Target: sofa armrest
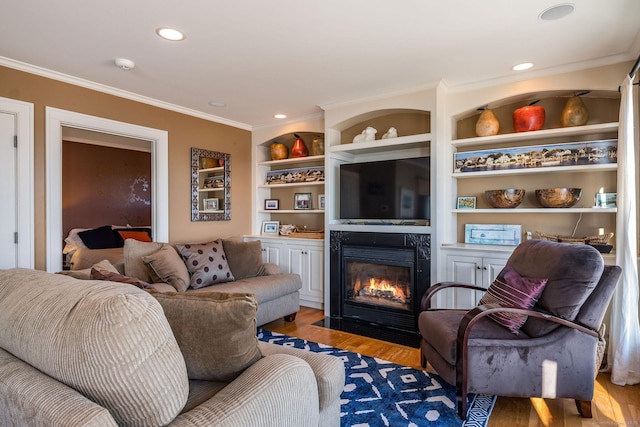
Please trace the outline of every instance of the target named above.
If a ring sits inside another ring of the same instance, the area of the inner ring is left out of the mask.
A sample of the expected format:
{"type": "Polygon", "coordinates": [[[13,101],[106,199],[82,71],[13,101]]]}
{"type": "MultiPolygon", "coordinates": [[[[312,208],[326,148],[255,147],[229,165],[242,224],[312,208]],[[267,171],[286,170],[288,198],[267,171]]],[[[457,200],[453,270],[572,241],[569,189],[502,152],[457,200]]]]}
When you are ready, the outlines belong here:
{"type": "Polygon", "coordinates": [[[286,426],[318,426],[319,421],[318,408],[318,392],[313,370],[304,360],[290,355],[278,354],[265,357],[246,369],[243,373],[214,396],[200,405],[174,419],[168,426],[175,427],[213,425],[220,427],[251,426],[277,427],[286,426]]]}
{"type": "Polygon", "coordinates": [[[434,284],[427,289],[422,297],[420,307],[420,311],[425,311],[430,309],[431,300],[436,293],[445,289],[451,288],[468,289],[470,290],[486,292],[486,288],[464,283],[452,282],[442,282],[434,284]]]}
{"type": "Polygon", "coordinates": [[[271,263],[264,263],[263,266],[263,275],[271,275],[282,274],[282,272],[279,266],[275,264],[271,263]]]}
{"type": "Polygon", "coordinates": [[[16,425],[62,425],[72,427],[107,426],[117,426],[116,422],[107,409],[99,405],[72,388],[52,378],[0,348],[0,425],[7,426],[16,425]]]}

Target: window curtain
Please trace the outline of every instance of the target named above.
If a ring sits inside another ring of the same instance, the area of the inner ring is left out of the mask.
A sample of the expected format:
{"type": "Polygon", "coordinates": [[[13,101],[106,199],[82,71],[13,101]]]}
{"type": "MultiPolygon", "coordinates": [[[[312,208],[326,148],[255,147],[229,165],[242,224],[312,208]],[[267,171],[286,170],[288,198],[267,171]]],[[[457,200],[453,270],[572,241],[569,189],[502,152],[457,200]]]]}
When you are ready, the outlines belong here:
{"type": "Polygon", "coordinates": [[[617,162],[618,160],[617,179],[617,204],[616,247],[616,262],[622,269],[622,275],[613,298],[609,353],[607,358],[610,362],[612,384],[629,385],[640,383],[640,327],[638,313],[639,291],[637,256],[636,198],[635,145],[634,127],[635,119],[634,115],[633,76],[627,76],[621,87],[621,100],[619,122],[617,162]]]}

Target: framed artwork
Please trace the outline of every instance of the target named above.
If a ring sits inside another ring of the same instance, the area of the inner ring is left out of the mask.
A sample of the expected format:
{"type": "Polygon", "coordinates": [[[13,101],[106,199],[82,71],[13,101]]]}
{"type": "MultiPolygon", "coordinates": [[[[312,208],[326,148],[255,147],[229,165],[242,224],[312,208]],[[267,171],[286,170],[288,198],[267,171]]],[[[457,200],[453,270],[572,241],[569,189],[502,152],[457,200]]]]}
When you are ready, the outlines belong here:
{"type": "Polygon", "coordinates": [[[604,208],[615,208],[617,205],[617,193],[596,193],[595,200],[595,207],[604,208]]]}
{"type": "Polygon", "coordinates": [[[476,197],[468,196],[457,197],[457,209],[475,209],[476,207],[476,197]]]}
{"type": "Polygon", "coordinates": [[[320,194],[319,196],[318,194],[318,209],[324,210],[325,208],[325,196],[324,194],[320,194]]]}
{"type": "Polygon", "coordinates": [[[205,198],[207,199],[203,199],[203,210],[208,211],[215,211],[219,210],[219,200],[216,198],[205,198]]]}
{"type": "Polygon", "coordinates": [[[306,210],[311,209],[312,201],[312,193],[294,193],[294,209],[299,210],[306,210]]]}
{"type": "Polygon", "coordinates": [[[279,221],[263,221],[262,224],[262,234],[267,235],[278,235],[279,231],[279,221]]]}
{"type": "Polygon", "coordinates": [[[267,210],[278,210],[279,208],[279,199],[265,199],[264,209],[267,210]]]}

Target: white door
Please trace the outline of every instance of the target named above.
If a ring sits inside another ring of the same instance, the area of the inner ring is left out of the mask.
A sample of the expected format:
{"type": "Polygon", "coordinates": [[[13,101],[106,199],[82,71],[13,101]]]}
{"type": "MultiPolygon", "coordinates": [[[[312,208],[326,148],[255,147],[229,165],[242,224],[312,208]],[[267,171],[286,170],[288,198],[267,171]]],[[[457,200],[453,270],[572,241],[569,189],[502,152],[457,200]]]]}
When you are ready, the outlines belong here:
{"type": "Polygon", "coordinates": [[[6,98],[0,98],[0,183],[0,257],[0,269],[19,267],[28,268],[34,268],[34,255],[33,174],[33,104],[27,103],[6,98]]]}
{"type": "Polygon", "coordinates": [[[15,114],[4,112],[0,112],[0,182],[4,183],[0,187],[0,221],[0,269],[14,268],[18,266],[18,249],[16,241],[17,226],[16,211],[17,207],[16,174],[17,150],[14,144],[14,136],[17,135],[15,114]]]}

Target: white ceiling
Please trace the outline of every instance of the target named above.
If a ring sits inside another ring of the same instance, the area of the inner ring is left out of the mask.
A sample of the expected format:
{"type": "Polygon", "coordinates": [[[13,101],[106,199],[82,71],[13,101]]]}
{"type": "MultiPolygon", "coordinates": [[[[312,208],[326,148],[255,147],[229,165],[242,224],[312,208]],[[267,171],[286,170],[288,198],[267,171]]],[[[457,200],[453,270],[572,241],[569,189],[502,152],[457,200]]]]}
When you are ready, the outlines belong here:
{"type": "Polygon", "coordinates": [[[499,79],[503,80],[636,59],[640,50],[640,0],[568,0],[576,6],[574,12],[561,20],[541,21],[539,13],[563,0],[234,0],[120,0],[98,1],[76,0],[1,0],[0,13],[0,64],[22,67],[32,65],[172,105],[197,114],[250,129],[275,124],[274,113],[283,113],[293,120],[319,115],[321,106],[432,85],[441,80],[453,88],[499,79]],[[169,25],[187,33],[183,42],[171,42],[158,38],[154,29],[169,25]],[[113,66],[115,57],[131,58],[137,66],[129,72],[113,66]],[[535,62],[534,69],[517,75],[510,67],[521,62],[535,62]],[[209,100],[227,103],[224,108],[208,106],[209,100]]]}

